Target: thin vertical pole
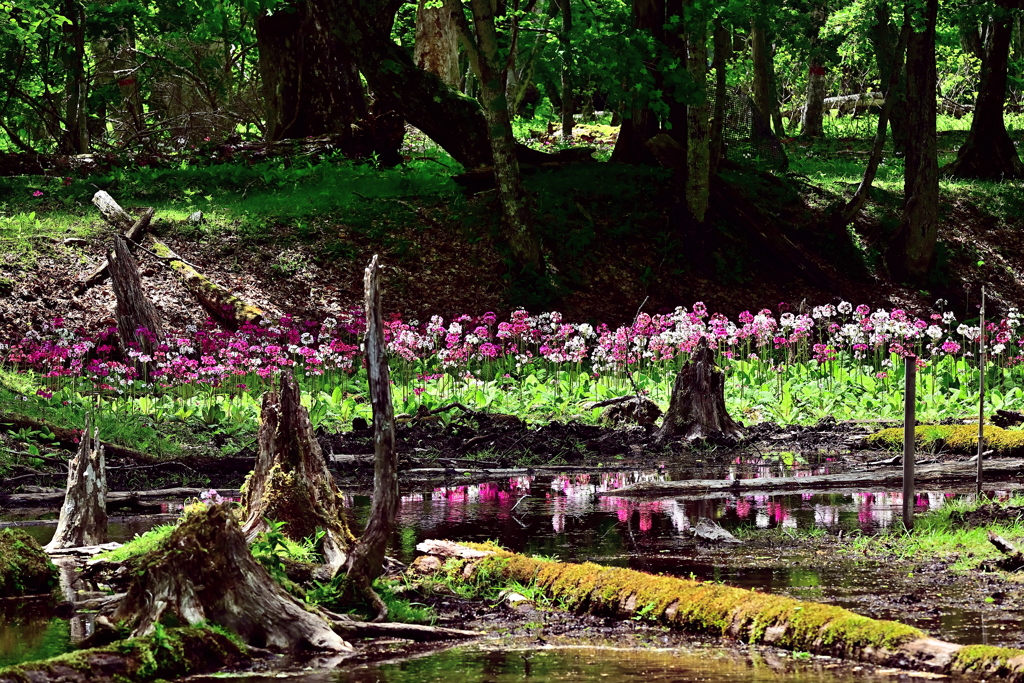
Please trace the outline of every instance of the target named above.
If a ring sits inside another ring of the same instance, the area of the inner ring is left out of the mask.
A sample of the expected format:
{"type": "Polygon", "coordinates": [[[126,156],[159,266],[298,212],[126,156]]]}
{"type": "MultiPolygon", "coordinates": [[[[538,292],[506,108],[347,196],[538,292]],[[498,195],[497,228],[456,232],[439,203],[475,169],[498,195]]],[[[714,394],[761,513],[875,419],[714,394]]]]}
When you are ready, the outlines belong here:
{"type": "Polygon", "coordinates": [[[914,521],[913,517],[915,492],[915,480],[916,410],[916,372],[917,356],[911,355],[905,358],[905,400],[904,423],[903,486],[903,520],[905,528],[909,530],[913,528],[914,521]]]}
{"type": "Polygon", "coordinates": [[[985,341],[985,289],[982,285],[981,294],[979,350],[979,384],[980,388],[979,401],[979,416],[977,462],[976,495],[980,497],[982,492],[983,470],[982,462],[984,449],[984,410],[985,388],[985,362],[986,358],[985,341]]]}

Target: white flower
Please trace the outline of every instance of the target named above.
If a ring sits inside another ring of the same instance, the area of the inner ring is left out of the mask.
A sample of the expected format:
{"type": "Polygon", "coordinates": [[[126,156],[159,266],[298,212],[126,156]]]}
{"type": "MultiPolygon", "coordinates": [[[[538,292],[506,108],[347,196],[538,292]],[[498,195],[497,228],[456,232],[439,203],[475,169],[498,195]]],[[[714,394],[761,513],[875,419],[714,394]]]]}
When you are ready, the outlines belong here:
{"type": "Polygon", "coordinates": [[[936,341],[943,336],[943,330],[939,326],[935,325],[931,325],[926,329],[926,333],[932,340],[936,341]]]}
{"type": "Polygon", "coordinates": [[[300,340],[303,344],[307,346],[313,343],[314,339],[310,333],[306,332],[300,336],[300,340]]]}

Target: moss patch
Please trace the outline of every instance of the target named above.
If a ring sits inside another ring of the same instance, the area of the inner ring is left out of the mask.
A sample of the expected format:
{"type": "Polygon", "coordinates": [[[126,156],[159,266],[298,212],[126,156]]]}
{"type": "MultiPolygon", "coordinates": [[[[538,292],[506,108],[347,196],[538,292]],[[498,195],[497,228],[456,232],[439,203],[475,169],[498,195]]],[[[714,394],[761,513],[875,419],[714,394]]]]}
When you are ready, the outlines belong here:
{"type": "Polygon", "coordinates": [[[1024,672],[1024,650],[980,645],[970,645],[962,648],[955,654],[952,667],[954,671],[971,672],[984,675],[1005,677],[1017,680],[1024,672]]]}
{"type": "Polygon", "coordinates": [[[48,593],[58,584],[58,570],[36,540],[24,531],[19,529],[2,529],[0,533],[0,597],[48,593]]]}
{"type": "MultiPolygon", "coordinates": [[[[978,444],[978,426],[973,424],[965,425],[920,425],[915,428],[916,445],[923,450],[934,451],[944,447],[954,452],[968,454],[976,453],[978,444]]],[[[1011,431],[987,424],[984,429],[986,449],[990,449],[1003,456],[1018,456],[1024,454],[1024,431],[1011,431]]],[[[903,428],[888,428],[868,437],[868,443],[876,446],[888,448],[903,448],[903,428]]]]}
{"type": "Polygon", "coordinates": [[[118,642],[106,647],[77,651],[46,660],[21,664],[0,670],[0,683],[27,683],[40,680],[58,680],[74,683],[81,681],[147,681],[159,678],[168,679],[219,668],[239,659],[245,652],[244,648],[217,627],[201,626],[159,630],[151,636],[118,642]]]}

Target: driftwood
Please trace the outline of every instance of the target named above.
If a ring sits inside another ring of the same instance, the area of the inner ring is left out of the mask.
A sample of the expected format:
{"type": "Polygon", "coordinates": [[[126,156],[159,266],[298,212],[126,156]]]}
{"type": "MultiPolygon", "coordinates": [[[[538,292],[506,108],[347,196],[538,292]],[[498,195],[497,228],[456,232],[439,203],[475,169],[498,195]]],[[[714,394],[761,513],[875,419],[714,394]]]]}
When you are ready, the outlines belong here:
{"type": "Polygon", "coordinates": [[[147,377],[149,371],[156,367],[152,356],[156,346],[164,340],[164,329],[158,312],[143,290],[137,264],[128,250],[126,242],[119,236],[114,238],[114,253],[108,256],[112,285],[117,301],[115,312],[118,334],[122,347],[126,350],[134,346],[140,354],[136,359],[135,364],[142,377],[147,377]],[[145,355],[149,360],[142,359],[141,354],[145,355]]]}
{"type": "Polygon", "coordinates": [[[691,360],[678,372],[673,385],[670,404],[661,426],[656,435],[656,441],[662,441],[673,438],[683,438],[691,441],[710,438],[724,438],[737,441],[743,437],[742,425],[731,418],[726,409],[724,396],[725,382],[725,373],[714,364],[714,356],[706,337],[702,337],[694,350],[691,360]]]}
{"type": "Polygon", "coordinates": [[[69,463],[66,493],[55,534],[45,549],[49,552],[68,548],[103,544],[107,542],[106,494],[107,490],[104,451],[98,437],[98,428],[92,428],[90,417],[87,415],[77,454],[69,463]]]}
{"type": "MultiPolygon", "coordinates": [[[[659,482],[641,482],[612,491],[598,492],[597,496],[624,497],[669,497],[689,495],[705,495],[717,492],[748,495],[754,493],[785,491],[818,491],[867,486],[901,486],[903,474],[902,468],[880,468],[865,472],[787,477],[776,477],[724,480],[686,480],[659,482]]],[[[976,470],[975,466],[969,463],[942,463],[918,468],[914,475],[917,485],[942,483],[973,480],[976,470]]],[[[1024,467],[1024,458],[990,460],[986,462],[986,471],[994,475],[1018,475],[1024,467]]]]}
{"type": "Polygon", "coordinates": [[[354,620],[346,615],[338,615],[326,610],[322,610],[335,632],[345,637],[352,638],[374,638],[378,637],[395,638],[401,638],[419,642],[473,638],[487,635],[483,632],[422,625],[398,623],[363,622],[354,620]]]}
{"type": "Polygon", "coordinates": [[[1001,569],[1007,571],[1017,571],[1024,568],[1024,554],[1012,544],[1000,536],[989,530],[987,537],[989,541],[1005,556],[1001,559],[996,561],[996,566],[1001,569]]]}
{"type": "Polygon", "coordinates": [[[345,571],[351,584],[371,601],[377,612],[375,622],[384,621],[388,612],[387,607],[371,587],[372,581],[383,573],[386,546],[394,527],[400,501],[397,474],[398,462],[395,445],[395,421],[391,396],[389,364],[385,351],[385,341],[380,289],[380,267],[377,255],[374,255],[364,274],[365,309],[367,328],[364,338],[373,421],[375,450],[374,471],[374,488],[369,518],[363,534],[352,550],[345,565],[345,571]]]}
{"type": "Polygon", "coordinates": [[[703,541],[714,543],[739,544],[742,542],[715,522],[709,518],[701,517],[698,522],[693,531],[694,537],[703,541]]]}
{"type": "MultiPolygon", "coordinates": [[[[149,206],[140,218],[131,225],[124,234],[124,238],[131,242],[136,241],[137,236],[146,232],[155,213],[155,209],[149,206]]],[[[115,221],[113,225],[118,226],[123,224],[123,217],[128,216],[105,191],[98,191],[93,198],[93,202],[107,218],[105,210],[112,202],[118,211],[111,213],[115,221]]],[[[104,280],[108,276],[109,260],[104,260],[79,284],[78,294],[104,280]]]]}
{"type": "Polygon", "coordinates": [[[276,583],[251,554],[237,520],[226,505],[211,505],[208,509],[190,514],[161,547],[142,560],[147,571],[138,573],[111,618],[114,623],[125,622],[134,637],[150,635],[164,619],[192,625],[207,621],[215,623],[234,632],[251,645],[289,651],[312,650],[349,651],[352,647],[334,632],[322,616],[309,611],[276,583]]]}
{"type": "Polygon", "coordinates": [[[263,310],[241,299],[228,290],[209,279],[184,260],[164,243],[151,234],[146,237],[147,246],[155,256],[161,259],[177,276],[183,285],[214,318],[233,326],[248,322],[255,324],[263,318],[263,310]]]}
{"type": "Polygon", "coordinates": [[[321,448],[314,435],[307,411],[302,405],[300,391],[291,375],[282,372],[278,389],[268,391],[264,396],[258,433],[259,451],[253,472],[247,478],[242,499],[245,521],[242,530],[250,543],[260,533],[267,530],[266,519],[286,523],[283,532],[290,538],[300,541],[315,534],[318,527],[324,531],[323,552],[329,566],[336,569],[346,562],[348,552],[354,539],[341,515],[342,504],[340,491],[327,467],[321,448]]]}

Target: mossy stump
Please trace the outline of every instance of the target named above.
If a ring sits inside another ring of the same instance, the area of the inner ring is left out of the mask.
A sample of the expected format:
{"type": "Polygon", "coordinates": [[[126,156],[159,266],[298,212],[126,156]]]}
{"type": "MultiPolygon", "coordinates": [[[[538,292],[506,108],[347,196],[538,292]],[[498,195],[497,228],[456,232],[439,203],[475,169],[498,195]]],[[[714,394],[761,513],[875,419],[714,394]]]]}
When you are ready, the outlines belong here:
{"type": "Polygon", "coordinates": [[[50,593],[58,585],[58,570],[38,542],[23,530],[9,528],[0,530],[0,597],[7,597],[50,593]]]}
{"type": "Polygon", "coordinates": [[[324,530],[323,553],[328,565],[336,569],[345,563],[354,539],[343,518],[341,496],[313,432],[307,411],[301,404],[301,395],[294,379],[289,374],[281,374],[279,390],[268,391],[264,397],[258,435],[259,451],[253,472],[249,475],[243,488],[242,501],[245,521],[242,528],[246,538],[250,542],[267,529],[267,520],[286,523],[282,533],[297,541],[314,536],[318,528],[324,530]]]}
{"type": "Polygon", "coordinates": [[[125,622],[134,637],[150,636],[161,625],[172,626],[213,622],[236,634],[249,645],[289,651],[314,650],[348,651],[352,647],[338,636],[323,617],[309,611],[275,582],[251,554],[237,519],[227,506],[222,504],[191,512],[174,532],[154,551],[134,562],[135,576],[128,591],[111,618],[113,622],[125,622]]]}

